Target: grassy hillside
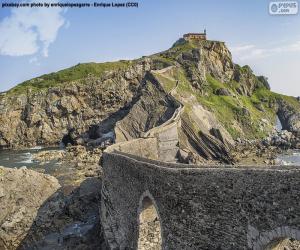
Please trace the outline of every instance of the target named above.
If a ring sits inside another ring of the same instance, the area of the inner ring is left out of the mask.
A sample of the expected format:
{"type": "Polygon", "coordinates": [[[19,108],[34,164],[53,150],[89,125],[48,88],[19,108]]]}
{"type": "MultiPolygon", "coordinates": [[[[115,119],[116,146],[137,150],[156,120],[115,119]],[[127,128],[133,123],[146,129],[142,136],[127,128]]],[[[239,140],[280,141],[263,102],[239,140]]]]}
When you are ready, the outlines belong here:
{"type": "Polygon", "coordinates": [[[183,69],[174,68],[166,74],[155,74],[156,78],[162,83],[166,91],[168,92],[178,84],[177,91],[178,98],[185,101],[186,112],[190,112],[191,105],[195,104],[195,100],[204,106],[208,110],[212,112],[231,135],[233,138],[244,137],[251,139],[260,138],[264,138],[272,129],[276,122],[276,104],[278,100],[283,100],[296,109],[300,109],[300,105],[296,98],[274,93],[262,85],[258,85],[258,87],[251,96],[240,95],[237,90],[239,83],[234,81],[227,83],[223,83],[217,80],[208,73],[206,77],[207,84],[202,88],[205,88],[205,94],[192,87],[183,69]],[[227,90],[230,95],[231,96],[219,95],[215,93],[220,89],[227,90]]]}
{"type": "Polygon", "coordinates": [[[26,81],[20,84],[8,91],[8,94],[20,94],[24,93],[31,88],[31,91],[37,91],[47,89],[51,87],[55,87],[64,84],[68,82],[74,81],[86,78],[90,76],[100,77],[105,71],[124,69],[131,65],[133,61],[116,61],[118,62],[96,63],[89,63],[79,64],[75,66],[56,72],[48,74],[43,75],[39,77],[26,81]]]}
{"type": "MultiPolygon", "coordinates": [[[[277,94],[269,90],[268,83],[255,76],[249,66],[241,66],[233,64],[232,69],[239,77],[235,78],[229,82],[220,82],[210,74],[206,73],[201,75],[198,64],[201,57],[205,56],[204,53],[195,58],[193,53],[198,49],[200,44],[179,40],[169,50],[150,56],[152,60],[154,68],[161,69],[165,69],[169,66],[173,66],[173,69],[166,74],[162,73],[154,73],[159,82],[162,83],[167,93],[176,88],[177,94],[184,100],[187,112],[195,103],[200,104],[216,116],[218,120],[231,135],[234,138],[240,137],[255,138],[261,138],[266,136],[275,124],[276,118],[276,104],[279,100],[283,100],[296,109],[300,110],[300,104],[295,98],[277,94]],[[193,80],[193,76],[200,76],[202,77],[199,85],[192,84],[193,80]],[[247,88],[246,94],[243,88],[247,88]],[[189,59],[182,59],[183,56],[189,59]]],[[[115,70],[124,70],[138,61],[124,61],[101,63],[89,63],[79,64],[70,68],[53,73],[44,75],[22,83],[8,91],[8,95],[17,95],[28,92],[29,88],[33,92],[45,90],[51,87],[61,86],[74,81],[84,84],[91,81],[86,80],[90,77],[101,77],[104,72],[115,70]]],[[[226,46],[222,43],[211,41],[201,41],[202,48],[208,52],[207,55],[212,54],[217,58],[221,58],[223,66],[225,65],[224,60],[231,63],[231,58],[226,46]]]]}

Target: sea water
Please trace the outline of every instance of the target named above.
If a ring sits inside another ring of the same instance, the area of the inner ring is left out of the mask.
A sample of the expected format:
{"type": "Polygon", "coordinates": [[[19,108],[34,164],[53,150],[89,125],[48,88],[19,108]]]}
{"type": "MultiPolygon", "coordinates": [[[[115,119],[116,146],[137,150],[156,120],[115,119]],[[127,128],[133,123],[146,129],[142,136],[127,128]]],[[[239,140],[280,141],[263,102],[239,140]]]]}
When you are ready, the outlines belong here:
{"type": "Polygon", "coordinates": [[[276,165],[288,165],[286,166],[295,165],[300,166],[300,150],[292,150],[285,153],[281,154],[278,155],[276,161],[276,165]]]}

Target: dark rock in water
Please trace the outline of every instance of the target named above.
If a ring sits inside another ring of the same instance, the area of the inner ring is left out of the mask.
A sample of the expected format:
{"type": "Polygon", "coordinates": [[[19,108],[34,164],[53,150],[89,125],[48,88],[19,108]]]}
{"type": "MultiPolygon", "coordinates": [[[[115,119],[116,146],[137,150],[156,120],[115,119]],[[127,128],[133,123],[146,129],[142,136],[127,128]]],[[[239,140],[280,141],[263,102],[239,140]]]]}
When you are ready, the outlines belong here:
{"type": "Polygon", "coordinates": [[[288,149],[298,149],[300,144],[300,138],[294,135],[293,133],[286,130],[280,130],[282,131],[277,131],[271,135],[266,138],[262,140],[262,144],[267,147],[275,146],[276,148],[281,149],[287,150],[288,149]]]}

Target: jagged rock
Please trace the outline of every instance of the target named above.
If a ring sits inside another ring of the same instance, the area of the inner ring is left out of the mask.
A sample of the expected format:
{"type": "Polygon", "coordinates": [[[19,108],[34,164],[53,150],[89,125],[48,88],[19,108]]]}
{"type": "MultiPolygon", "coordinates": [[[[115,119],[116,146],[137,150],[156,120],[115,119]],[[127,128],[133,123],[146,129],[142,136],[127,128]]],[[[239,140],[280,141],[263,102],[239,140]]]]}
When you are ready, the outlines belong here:
{"type": "Polygon", "coordinates": [[[292,132],[297,135],[300,135],[300,110],[285,101],[281,99],[279,99],[278,102],[278,111],[277,113],[281,123],[283,129],[292,132]]]}
{"type": "Polygon", "coordinates": [[[53,249],[57,250],[74,249],[90,249],[101,250],[107,249],[104,241],[102,228],[99,217],[99,206],[101,190],[101,180],[98,178],[88,178],[80,184],[81,185],[70,192],[64,192],[63,190],[59,190],[56,194],[50,197],[39,209],[36,217],[32,225],[30,230],[18,248],[21,250],[44,249],[53,249]]]}
{"type": "MultiPolygon", "coordinates": [[[[195,132],[193,128],[187,120],[183,119],[182,118],[181,124],[181,128],[187,139],[192,148],[201,156],[205,159],[208,160],[217,160],[222,161],[226,163],[230,163],[231,161],[230,151],[228,147],[221,141],[217,138],[210,135],[202,131],[196,132],[195,132]]],[[[190,161],[191,156],[189,154],[188,157],[183,161],[190,161]]]]}
{"type": "MultiPolygon", "coordinates": [[[[110,68],[98,74],[88,73],[81,80],[64,79],[64,84],[58,84],[54,87],[37,89],[25,88],[29,82],[22,85],[26,90],[17,96],[13,91],[0,95],[0,147],[33,146],[39,144],[50,145],[57,144],[62,141],[66,145],[79,145],[91,147],[98,147],[102,149],[115,142],[128,140],[141,137],[151,129],[162,124],[172,116],[177,107],[174,103],[178,100],[186,105],[185,114],[196,117],[191,119],[191,128],[196,135],[201,130],[204,135],[202,142],[211,150],[218,149],[221,153],[224,148],[209,144],[214,140],[228,148],[233,144],[233,137],[255,138],[264,134],[268,134],[272,129],[273,117],[277,112],[284,125],[284,129],[296,133],[300,127],[300,117],[296,99],[275,94],[269,91],[269,85],[266,77],[260,76],[255,76],[249,66],[240,66],[232,62],[231,54],[224,42],[212,41],[201,41],[193,43],[181,40],[169,50],[130,62],[123,68],[110,68]],[[209,132],[212,128],[219,129],[220,134],[209,132]],[[162,71],[156,75],[153,70],[158,68],[162,71]],[[210,112],[210,115],[200,115],[204,113],[210,112]],[[263,111],[268,113],[264,118],[263,111]],[[113,136],[107,137],[111,132],[113,136]],[[268,95],[263,94],[266,90],[268,95]]],[[[29,83],[36,85],[44,83],[44,78],[54,76],[59,79],[58,73],[53,74],[30,80],[29,83]]],[[[183,136],[183,140],[179,141],[185,149],[189,148],[195,155],[197,150],[193,151],[192,146],[187,142],[189,138],[183,136]]],[[[215,153],[212,158],[219,157],[215,153]]]]}
{"type": "Polygon", "coordinates": [[[246,116],[250,116],[251,115],[250,112],[247,108],[242,108],[241,111],[242,115],[246,116]]]}
{"type": "Polygon", "coordinates": [[[255,104],[255,106],[259,111],[264,112],[265,111],[264,107],[260,102],[259,104],[255,104]]]}
{"type": "Polygon", "coordinates": [[[257,77],[259,81],[263,84],[264,87],[270,90],[270,85],[268,81],[268,78],[264,76],[259,76],[257,77]]]}
{"type": "Polygon", "coordinates": [[[0,167],[0,249],[7,250],[16,249],[29,231],[41,205],[61,187],[58,182],[54,177],[35,172],[35,171],[24,169],[11,169],[0,167]]]}
{"type": "Polygon", "coordinates": [[[61,150],[51,150],[49,151],[41,151],[33,155],[33,160],[41,162],[44,162],[54,160],[62,160],[65,156],[65,152],[61,150]]]}
{"type": "Polygon", "coordinates": [[[182,66],[185,70],[192,84],[195,88],[200,89],[206,82],[206,75],[209,74],[216,78],[218,80],[222,82],[227,82],[231,80],[233,76],[234,67],[232,61],[231,54],[225,45],[221,42],[208,41],[204,41],[198,44],[197,43],[197,48],[186,51],[182,53],[177,56],[177,60],[182,66]]]}
{"type": "Polygon", "coordinates": [[[254,90],[257,86],[257,79],[256,77],[249,66],[240,67],[239,65],[235,64],[234,67],[234,71],[233,80],[239,83],[240,85],[237,89],[237,91],[240,95],[251,96],[254,90]]]}
{"type": "Polygon", "coordinates": [[[0,122],[2,125],[0,129],[0,146],[13,148],[34,146],[38,144],[49,145],[58,145],[63,139],[66,146],[69,143],[73,144],[78,138],[82,134],[89,132],[90,126],[97,125],[102,121],[108,118],[110,114],[114,113],[129,105],[132,100],[140,95],[141,81],[149,67],[149,60],[145,59],[127,69],[116,71],[110,76],[108,74],[101,77],[87,77],[84,84],[80,81],[74,81],[67,84],[56,87],[50,88],[45,91],[34,92],[28,91],[16,96],[7,94],[0,97],[0,106],[3,106],[0,111],[0,122]],[[113,89],[110,88],[113,83],[113,89]]]}
{"type": "Polygon", "coordinates": [[[224,88],[220,88],[216,90],[215,93],[216,95],[227,96],[232,96],[232,94],[228,89],[224,88]]]}
{"type": "Polygon", "coordinates": [[[128,114],[122,120],[118,121],[115,128],[116,136],[116,142],[124,141],[140,137],[146,132],[152,128],[158,126],[168,120],[172,116],[175,111],[177,107],[175,101],[170,98],[162,89],[159,83],[150,73],[147,76],[145,86],[143,90],[142,94],[139,100],[135,102],[128,114]]]}

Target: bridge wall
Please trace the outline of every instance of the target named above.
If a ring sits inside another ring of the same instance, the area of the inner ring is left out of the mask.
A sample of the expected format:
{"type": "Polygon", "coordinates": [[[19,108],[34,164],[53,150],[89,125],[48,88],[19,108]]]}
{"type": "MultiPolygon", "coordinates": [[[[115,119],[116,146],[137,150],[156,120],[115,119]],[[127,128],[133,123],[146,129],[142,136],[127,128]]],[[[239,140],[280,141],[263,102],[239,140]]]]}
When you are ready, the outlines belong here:
{"type": "Polygon", "coordinates": [[[102,194],[101,217],[107,241],[112,249],[136,249],[138,240],[138,214],[140,198],[148,192],[154,200],[159,216],[162,229],[162,249],[261,249],[274,239],[284,237],[290,237],[300,240],[300,207],[299,203],[300,191],[300,168],[294,167],[253,168],[247,167],[234,168],[230,167],[200,167],[188,165],[162,163],[116,152],[109,152],[103,154],[103,163],[104,177],[102,194]]]}

